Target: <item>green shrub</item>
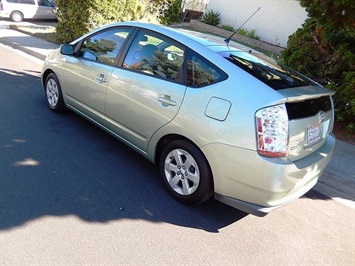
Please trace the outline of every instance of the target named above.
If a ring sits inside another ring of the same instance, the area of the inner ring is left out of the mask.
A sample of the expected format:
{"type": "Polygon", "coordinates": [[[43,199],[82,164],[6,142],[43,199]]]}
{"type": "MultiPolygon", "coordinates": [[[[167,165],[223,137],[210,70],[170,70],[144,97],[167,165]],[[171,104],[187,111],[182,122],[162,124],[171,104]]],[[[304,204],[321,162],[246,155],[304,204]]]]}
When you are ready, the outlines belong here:
{"type": "Polygon", "coordinates": [[[200,21],[207,24],[214,26],[215,26],[219,25],[221,20],[219,12],[215,12],[212,10],[208,10],[201,16],[200,21]]]}
{"type": "Polygon", "coordinates": [[[282,54],[282,58],[285,64],[313,79],[325,86],[336,91],[334,99],[337,120],[346,122],[349,130],[355,130],[355,33],[355,29],[341,28],[334,28],[328,25],[321,25],[316,18],[310,18],[303,24],[303,28],[298,29],[294,34],[290,36],[287,44],[287,48],[282,54]]]}
{"type": "MultiPolygon", "coordinates": [[[[258,40],[260,39],[260,37],[256,35],[256,30],[254,29],[249,30],[244,28],[241,28],[237,30],[237,33],[244,36],[258,40]]],[[[233,27],[228,25],[222,25],[221,28],[226,30],[234,32],[235,31],[233,27]]]]}
{"type": "Polygon", "coordinates": [[[260,37],[256,35],[256,30],[254,29],[249,30],[247,29],[242,28],[238,29],[237,33],[244,36],[258,40],[260,39],[260,37]]]}
{"type": "Polygon", "coordinates": [[[336,91],[334,99],[335,103],[335,108],[337,121],[341,121],[346,123],[348,131],[355,131],[355,118],[354,120],[355,114],[355,71],[354,70],[350,71],[344,71],[343,76],[342,74],[343,80],[340,85],[332,81],[327,87],[336,91]]]}
{"type": "Polygon", "coordinates": [[[174,23],[181,22],[182,18],[182,0],[169,0],[166,6],[165,10],[162,15],[161,14],[160,21],[161,23],[166,25],[170,25],[174,23]]]}
{"type": "Polygon", "coordinates": [[[145,8],[144,2],[137,0],[122,0],[118,1],[102,0],[56,0],[58,8],[57,13],[58,23],[56,29],[58,41],[64,43],[69,42],[93,29],[97,27],[111,22],[137,20],[143,16],[145,8]]]}

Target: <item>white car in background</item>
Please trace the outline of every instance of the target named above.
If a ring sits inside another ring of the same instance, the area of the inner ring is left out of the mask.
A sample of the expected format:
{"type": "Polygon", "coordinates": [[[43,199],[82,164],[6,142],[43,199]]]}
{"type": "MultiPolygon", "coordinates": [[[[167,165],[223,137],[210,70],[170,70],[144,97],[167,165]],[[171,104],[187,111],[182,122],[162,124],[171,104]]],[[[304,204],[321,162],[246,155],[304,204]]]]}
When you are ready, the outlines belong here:
{"type": "Polygon", "coordinates": [[[55,5],[53,1],[45,0],[0,0],[0,17],[6,18],[10,18],[13,22],[20,22],[24,19],[57,19],[54,12],[55,8],[55,5]]]}

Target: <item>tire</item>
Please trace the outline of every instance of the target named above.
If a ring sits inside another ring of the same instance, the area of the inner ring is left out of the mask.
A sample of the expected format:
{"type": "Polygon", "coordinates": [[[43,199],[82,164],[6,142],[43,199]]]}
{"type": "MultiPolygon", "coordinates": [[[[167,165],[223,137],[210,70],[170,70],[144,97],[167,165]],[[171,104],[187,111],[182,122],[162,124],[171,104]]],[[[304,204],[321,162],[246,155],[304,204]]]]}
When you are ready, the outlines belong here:
{"type": "Polygon", "coordinates": [[[51,110],[55,112],[61,112],[65,110],[66,109],[65,104],[63,98],[61,87],[59,82],[58,79],[54,73],[50,73],[47,77],[45,83],[45,91],[47,102],[48,105],[51,110]]]}
{"type": "Polygon", "coordinates": [[[13,11],[10,16],[10,19],[15,22],[19,22],[23,21],[23,17],[24,18],[22,13],[19,11],[13,11]]]}
{"type": "Polygon", "coordinates": [[[213,182],[212,173],[206,158],[198,148],[189,142],[181,140],[177,140],[168,144],[162,151],[159,162],[159,166],[162,179],[169,193],[177,200],[185,204],[194,205],[202,202],[213,196],[213,182]]]}

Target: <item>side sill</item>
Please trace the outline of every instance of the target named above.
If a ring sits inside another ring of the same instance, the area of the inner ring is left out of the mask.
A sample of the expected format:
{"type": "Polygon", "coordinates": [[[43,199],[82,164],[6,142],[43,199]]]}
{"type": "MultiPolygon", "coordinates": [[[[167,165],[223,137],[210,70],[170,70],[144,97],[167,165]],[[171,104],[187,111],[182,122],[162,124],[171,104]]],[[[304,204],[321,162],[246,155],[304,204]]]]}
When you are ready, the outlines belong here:
{"type": "Polygon", "coordinates": [[[71,110],[83,117],[87,120],[105,131],[115,138],[120,141],[124,144],[131,148],[146,158],[147,158],[147,153],[133,144],[114,132],[105,126],[98,122],[93,119],[70,104],[66,104],[66,107],[71,110]]]}
{"type": "Polygon", "coordinates": [[[229,197],[221,195],[215,192],[214,199],[232,207],[242,211],[259,217],[263,217],[267,215],[270,212],[282,206],[287,204],[288,202],[284,204],[276,206],[270,207],[266,207],[254,204],[239,200],[229,197]]]}

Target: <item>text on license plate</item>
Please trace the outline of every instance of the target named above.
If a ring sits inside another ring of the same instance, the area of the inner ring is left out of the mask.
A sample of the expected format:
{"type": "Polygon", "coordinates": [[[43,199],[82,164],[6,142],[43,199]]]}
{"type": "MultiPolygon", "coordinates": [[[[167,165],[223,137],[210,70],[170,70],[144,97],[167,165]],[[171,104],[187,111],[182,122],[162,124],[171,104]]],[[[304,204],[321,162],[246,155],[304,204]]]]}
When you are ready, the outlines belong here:
{"type": "Polygon", "coordinates": [[[307,128],[307,144],[312,144],[319,141],[321,139],[320,134],[320,125],[318,124],[314,125],[313,125],[307,128]]]}

